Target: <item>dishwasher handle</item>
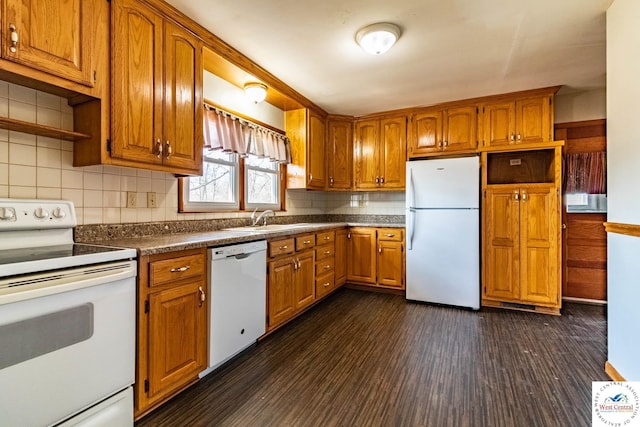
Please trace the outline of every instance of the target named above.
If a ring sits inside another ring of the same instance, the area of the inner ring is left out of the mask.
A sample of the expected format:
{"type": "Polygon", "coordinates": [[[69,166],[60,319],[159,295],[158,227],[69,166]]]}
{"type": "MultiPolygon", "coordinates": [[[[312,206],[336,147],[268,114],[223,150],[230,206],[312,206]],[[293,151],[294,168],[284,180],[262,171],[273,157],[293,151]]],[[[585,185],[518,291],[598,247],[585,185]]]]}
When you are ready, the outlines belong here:
{"type": "Polygon", "coordinates": [[[240,254],[230,256],[232,257],[239,260],[248,258],[251,254],[252,253],[244,253],[240,254]]]}

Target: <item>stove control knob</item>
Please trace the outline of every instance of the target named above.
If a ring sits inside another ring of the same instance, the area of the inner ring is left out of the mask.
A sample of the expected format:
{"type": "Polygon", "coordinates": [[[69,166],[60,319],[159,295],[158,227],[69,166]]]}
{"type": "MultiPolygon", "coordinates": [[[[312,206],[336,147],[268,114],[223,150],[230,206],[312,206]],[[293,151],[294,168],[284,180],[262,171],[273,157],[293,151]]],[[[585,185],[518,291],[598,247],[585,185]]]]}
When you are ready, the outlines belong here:
{"type": "Polygon", "coordinates": [[[58,219],[62,219],[66,217],[66,214],[64,210],[59,207],[56,207],[53,211],[52,213],[54,217],[58,219]]]}
{"type": "Polygon", "coordinates": [[[8,221],[15,220],[15,210],[12,208],[8,208],[0,207],[0,220],[4,221],[8,221]]]}
{"type": "Polygon", "coordinates": [[[48,217],[49,216],[49,212],[45,209],[41,208],[37,208],[34,212],[34,216],[39,219],[44,219],[48,217]]]}

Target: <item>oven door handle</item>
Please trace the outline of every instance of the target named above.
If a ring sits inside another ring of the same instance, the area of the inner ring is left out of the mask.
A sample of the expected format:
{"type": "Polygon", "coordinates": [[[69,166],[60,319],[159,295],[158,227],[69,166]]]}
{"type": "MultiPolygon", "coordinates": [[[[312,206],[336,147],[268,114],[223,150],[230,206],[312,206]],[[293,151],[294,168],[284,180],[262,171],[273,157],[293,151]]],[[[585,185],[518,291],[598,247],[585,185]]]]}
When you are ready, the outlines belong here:
{"type": "Polygon", "coordinates": [[[7,279],[0,279],[0,305],[51,295],[104,284],[136,276],[137,261],[123,261],[65,270],[18,276],[7,279]]]}

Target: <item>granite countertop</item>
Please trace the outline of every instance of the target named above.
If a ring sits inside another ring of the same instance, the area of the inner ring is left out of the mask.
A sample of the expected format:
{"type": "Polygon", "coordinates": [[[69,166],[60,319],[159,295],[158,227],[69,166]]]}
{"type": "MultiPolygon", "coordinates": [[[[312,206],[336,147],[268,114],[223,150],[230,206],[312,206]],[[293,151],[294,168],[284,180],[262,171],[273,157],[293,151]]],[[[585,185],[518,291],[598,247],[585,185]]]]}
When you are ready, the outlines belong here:
{"type": "Polygon", "coordinates": [[[231,230],[223,230],[160,235],[132,238],[124,238],[105,241],[87,241],[83,243],[94,243],[99,245],[132,248],[137,250],[139,256],[151,255],[169,252],[207,247],[216,247],[298,234],[321,231],[327,229],[351,226],[397,228],[404,228],[405,224],[391,223],[369,223],[347,222],[335,222],[333,223],[320,223],[292,224],[291,228],[276,230],[250,232],[231,230]]]}

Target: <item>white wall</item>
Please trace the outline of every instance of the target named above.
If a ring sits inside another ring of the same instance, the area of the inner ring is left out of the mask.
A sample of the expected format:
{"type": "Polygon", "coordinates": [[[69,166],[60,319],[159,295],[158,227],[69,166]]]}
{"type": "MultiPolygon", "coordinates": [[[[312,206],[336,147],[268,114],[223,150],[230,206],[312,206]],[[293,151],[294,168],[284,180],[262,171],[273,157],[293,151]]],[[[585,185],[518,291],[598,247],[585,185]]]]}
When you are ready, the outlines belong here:
{"type": "Polygon", "coordinates": [[[560,94],[555,97],[555,123],[562,123],[591,120],[606,118],[606,88],[601,88],[592,90],[565,94],[560,94]]]}
{"type": "MultiPolygon", "coordinates": [[[[637,26],[640,21],[640,2],[636,0],[615,0],[607,12],[607,119],[608,221],[640,225],[640,191],[637,186],[640,181],[640,101],[640,81],[640,39],[637,26]]],[[[613,234],[608,235],[608,360],[624,378],[630,381],[640,381],[640,340],[637,335],[640,328],[640,238],[613,234]]]]}

